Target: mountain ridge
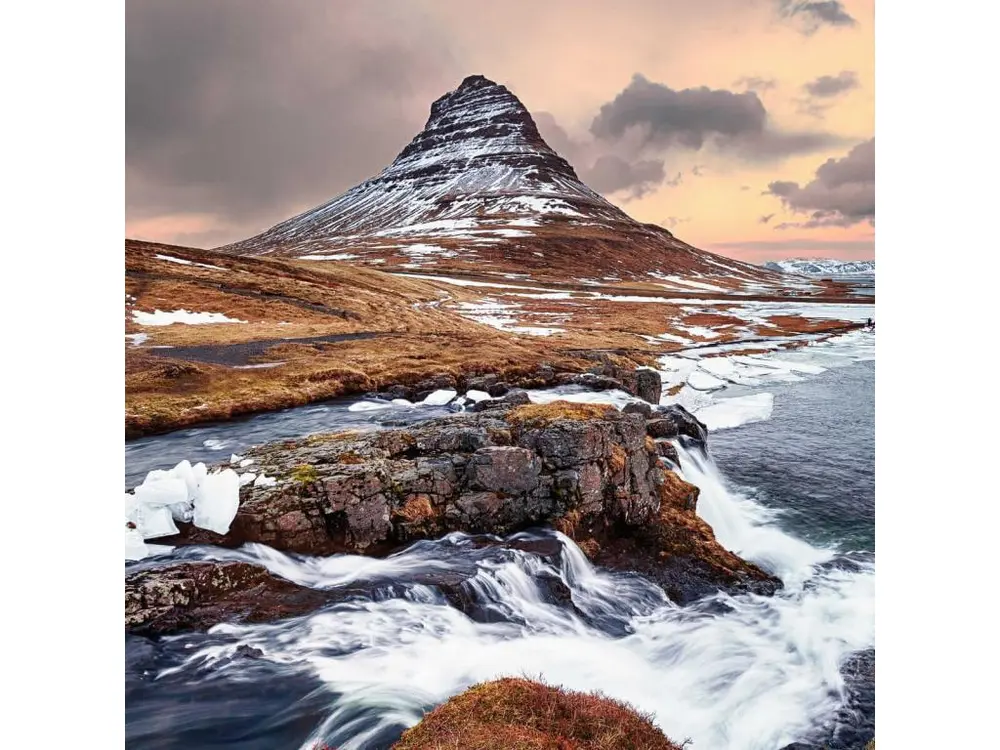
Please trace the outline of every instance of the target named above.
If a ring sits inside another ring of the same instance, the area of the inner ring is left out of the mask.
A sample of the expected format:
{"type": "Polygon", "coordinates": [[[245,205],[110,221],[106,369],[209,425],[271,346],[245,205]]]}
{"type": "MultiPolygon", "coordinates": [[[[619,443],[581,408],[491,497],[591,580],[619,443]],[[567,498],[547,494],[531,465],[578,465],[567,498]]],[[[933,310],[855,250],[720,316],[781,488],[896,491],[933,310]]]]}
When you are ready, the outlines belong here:
{"type": "Polygon", "coordinates": [[[320,205],[294,216],[253,237],[215,249],[224,253],[285,256],[318,260],[336,260],[384,266],[387,270],[449,272],[529,270],[532,274],[565,278],[583,275],[613,280],[675,273],[734,277],[737,284],[775,282],[777,278],[770,270],[694,248],[663,227],[638,221],[581,182],[572,166],[543,140],[528,110],[507,88],[480,75],[466,77],[458,87],[434,101],[426,125],[382,172],[320,205]]]}
{"type": "Polygon", "coordinates": [[[875,271],[875,260],[852,261],[829,258],[791,258],[778,261],[771,261],[764,263],[763,267],[777,272],[813,276],[832,276],[873,275],[875,271]]]}

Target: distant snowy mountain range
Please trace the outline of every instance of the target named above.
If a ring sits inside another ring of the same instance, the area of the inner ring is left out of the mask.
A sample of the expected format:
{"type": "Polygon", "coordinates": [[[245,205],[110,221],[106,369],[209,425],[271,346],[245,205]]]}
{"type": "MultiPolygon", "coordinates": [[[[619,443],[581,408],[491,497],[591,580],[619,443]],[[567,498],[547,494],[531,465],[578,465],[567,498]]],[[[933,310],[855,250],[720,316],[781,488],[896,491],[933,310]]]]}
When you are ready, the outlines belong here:
{"type": "Polygon", "coordinates": [[[774,271],[812,276],[820,276],[875,275],[875,261],[847,261],[832,259],[798,258],[764,263],[762,267],[774,271]]]}

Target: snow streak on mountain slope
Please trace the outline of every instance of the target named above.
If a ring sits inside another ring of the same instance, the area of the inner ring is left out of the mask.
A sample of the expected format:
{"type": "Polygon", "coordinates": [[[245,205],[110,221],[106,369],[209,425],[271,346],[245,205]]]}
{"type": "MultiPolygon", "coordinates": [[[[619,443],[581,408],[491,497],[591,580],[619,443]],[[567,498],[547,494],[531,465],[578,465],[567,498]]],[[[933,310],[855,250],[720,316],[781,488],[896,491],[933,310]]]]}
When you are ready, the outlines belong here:
{"type": "Polygon", "coordinates": [[[732,277],[731,285],[781,283],[776,275],[760,267],[706,253],[683,243],[662,227],[637,222],[581,182],[572,167],[543,141],[527,109],[509,90],[481,76],[471,76],[453,91],[434,102],[427,125],[382,173],[322,205],[281,223],[259,235],[219,249],[224,252],[309,257],[343,255],[351,263],[377,263],[390,270],[422,268],[429,271],[522,271],[562,278],[648,279],[647,273],[732,277]]]}
{"type": "Polygon", "coordinates": [[[827,277],[847,275],[875,275],[875,261],[847,261],[831,259],[798,258],[765,263],[764,267],[778,272],[827,277]]]}

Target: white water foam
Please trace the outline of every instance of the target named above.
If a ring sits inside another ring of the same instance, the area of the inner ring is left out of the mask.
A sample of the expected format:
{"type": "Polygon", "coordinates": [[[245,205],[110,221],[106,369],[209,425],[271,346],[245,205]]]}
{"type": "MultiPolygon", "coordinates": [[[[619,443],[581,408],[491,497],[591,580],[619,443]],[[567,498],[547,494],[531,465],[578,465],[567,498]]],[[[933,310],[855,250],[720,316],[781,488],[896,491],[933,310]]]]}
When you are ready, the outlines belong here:
{"type": "MultiPolygon", "coordinates": [[[[480,681],[506,675],[537,677],[573,690],[598,690],[655,714],[655,722],[676,741],[691,737],[696,747],[769,750],[806,738],[809,732],[834,715],[846,697],[839,666],[851,654],[874,644],[874,565],[865,563],[850,572],[814,567],[833,555],[788,535],[775,524],[775,515],[728,487],[710,459],[678,447],[684,478],[700,486],[699,513],[714,527],[720,542],[780,574],[787,586],[773,597],[721,595],[687,608],[677,607],[642,579],[596,570],[570,540],[557,534],[564,551],[559,566],[519,550],[503,560],[478,560],[468,588],[482,605],[498,615],[492,622],[477,622],[451,607],[427,584],[410,584],[404,597],[343,603],[319,613],[271,625],[219,625],[210,632],[226,642],[200,647],[174,672],[209,663],[220,669],[239,669],[240,661],[226,661],[241,644],[260,649],[265,660],[316,675],[336,697],[330,715],[302,747],[322,742],[346,749],[362,749],[387,729],[416,724],[426,709],[480,681]],[[578,614],[548,602],[536,583],[541,572],[558,577],[570,588],[578,614]],[[626,635],[611,635],[587,622],[611,616],[627,625],[626,635]]],[[[351,556],[313,558],[285,555],[255,544],[238,551],[212,550],[210,557],[250,559],[295,582],[322,589],[376,576],[402,582],[416,571],[444,570],[457,563],[438,551],[444,543],[463,545],[464,535],[454,534],[438,542],[422,542],[385,560],[351,556]]]]}

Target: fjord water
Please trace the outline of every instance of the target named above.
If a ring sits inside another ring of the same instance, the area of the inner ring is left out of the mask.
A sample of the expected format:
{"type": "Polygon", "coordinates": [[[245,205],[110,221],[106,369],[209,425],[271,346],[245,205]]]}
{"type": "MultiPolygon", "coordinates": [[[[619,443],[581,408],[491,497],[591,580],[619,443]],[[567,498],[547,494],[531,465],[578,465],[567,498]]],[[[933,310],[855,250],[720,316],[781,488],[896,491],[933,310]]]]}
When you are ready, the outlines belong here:
{"type": "Polygon", "coordinates": [[[725,546],[777,573],[786,585],[775,597],[717,595],[682,609],[670,603],[658,588],[638,577],[594,570],[572,542],[548,530],[519,535],[560,546],[562,555],[545,557],[517,549],[480,548],[462,533],[419,543],[384,561],[348,556],[313,558],[286,555],[255,545],[236,551],[207,548],[181,550],[181,558],[251,559],[302,585],[331,589],[364,583],[371,596],[335,604],[308,616],[270,625],[220,625],[206,633],[158,639],[126,637],[126,734],[131,748],[288,747],[386,748],[427,709],[477,681],[504,674],[526,675],[575,689],[599,690],[655,713],[658,724],[678,742],[691,737],[691,747],[773,750],[797,741],[837,748],[859,748],[874,735],[874,362],[856,362],[798,382],[767,387],[776,397],[771,419],[711,434],[709,457],[680,448],[682,475],[702,489],[698,508],[725,546]],[[465,577],[464,593],[474,604],[467,615],[450,606],[438,581],[465,577]],[[554,576],[572,591],[572,608],[550,593],[554,576]]]}

